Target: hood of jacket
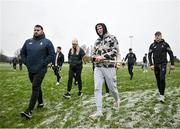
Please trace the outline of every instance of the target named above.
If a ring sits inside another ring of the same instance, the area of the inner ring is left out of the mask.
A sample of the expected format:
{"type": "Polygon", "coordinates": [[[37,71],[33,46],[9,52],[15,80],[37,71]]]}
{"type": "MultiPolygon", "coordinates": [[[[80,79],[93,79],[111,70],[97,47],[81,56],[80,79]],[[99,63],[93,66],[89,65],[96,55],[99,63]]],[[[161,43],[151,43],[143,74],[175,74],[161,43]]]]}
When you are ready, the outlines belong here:
{"type": "Polygon", "coordinates": [[[100,38],[104,38],[102,37],[108,32],[107,29],[106,25],[103,23],[99,23],[97,25],[96,23],[95,29],[97,34],[100,38]],[[97,26],[98,26],[101,25],[103,29],[103,35],[99,35],[98,31],[97,30],[97,26]]]}

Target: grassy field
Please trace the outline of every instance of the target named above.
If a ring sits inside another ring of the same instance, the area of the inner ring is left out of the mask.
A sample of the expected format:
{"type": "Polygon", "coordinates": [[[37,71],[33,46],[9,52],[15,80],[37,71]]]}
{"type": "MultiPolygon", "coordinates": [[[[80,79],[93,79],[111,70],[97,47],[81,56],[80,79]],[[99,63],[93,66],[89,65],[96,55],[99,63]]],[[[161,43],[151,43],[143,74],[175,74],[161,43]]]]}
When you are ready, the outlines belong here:
{"type": "MultiPolygon", "coordinates": [[[[11,69],[9,64],[0,63],[0,128],[42,128],[46,127],[53,128],[81,128],[79,127],[87,128],[91,127],[100,128],[123,128],[127,127],[140,128],[180,128],[180,64],[176,65],[176,70],[170,74],[167,73],[166,86],[166,103],[164,104],[159,103],[158,99],[159,95],[157,89],[154,75],[152,71],[148,71],[148,73],[143,73],[140,67],[136,66],[134,70],[134,78],[131,82],[126,68],[117,70],[118,89],[120,93],[121,105],[119,110],[115,110],[112,108],[113,100],[112,96],[103,98],[103,117],[93,121],[88,117],[95,111],[93,74],[91,64],[84,65],[82,74],[83,86],[83,96],[78,98],[78,87],[73,85],[71,93],[72,98],[68,100],[63,98],[63,95],[66,91],[67,87],[68,69],[68,65],[63,65],[62,74],[63,79],[60,86],[56,86],[55,76],[50,68],[43,82],[42,86],[45,104],[45,108],[41,109],[34,108],[33,117],[30,121],[20,116],[20,112],[25,110],[27,107],[31,93],[31,85],[27,75],[27,71],[24,67],[23,71],[14,71],[11,69]]],[[[106,88],[103,86],[103,95],[106,88]]]]}

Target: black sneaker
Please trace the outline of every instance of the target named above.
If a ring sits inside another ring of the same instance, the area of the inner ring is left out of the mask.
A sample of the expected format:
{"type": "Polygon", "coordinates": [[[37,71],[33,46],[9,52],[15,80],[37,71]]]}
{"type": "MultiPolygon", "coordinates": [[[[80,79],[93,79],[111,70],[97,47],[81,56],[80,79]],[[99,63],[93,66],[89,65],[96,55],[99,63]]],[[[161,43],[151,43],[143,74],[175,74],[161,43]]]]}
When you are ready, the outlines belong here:
{"type": "Polygon", "coordinates": [[[43,108],[44,106],[44,104],[42,103],[40,104],[39,105],[38,103],[37,108],[43,108]]]}
{"type": "Polygon", "coordinates": [[[26,117],[27,119],[31,119],[32,117],[32,112],[29,111],[25,111],[20,113],[22,117],[26,117]]]}
{"type": "Polygon", "coordinates": [[[68,92],[62,96],[65,98],[70,99],[71,97],[69,92],[68,92]]]}
{"type": "Polygon", "coordinates": [[[84,94],[80,91],[78,93],[79,98],[80,97],[84,94]]]}
{"type": "Polygon", "coordinates": [[[133,76],[131,76],[130,79],[131,81],[133,78],[133,76]]]}

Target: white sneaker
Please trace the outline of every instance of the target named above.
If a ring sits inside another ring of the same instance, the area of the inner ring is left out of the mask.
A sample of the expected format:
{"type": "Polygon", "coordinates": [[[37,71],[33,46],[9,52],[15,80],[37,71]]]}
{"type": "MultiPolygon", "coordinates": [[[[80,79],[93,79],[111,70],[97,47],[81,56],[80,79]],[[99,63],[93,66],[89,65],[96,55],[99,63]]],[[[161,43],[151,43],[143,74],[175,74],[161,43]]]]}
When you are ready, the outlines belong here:
{"type": "Polygon", "coordinates": [[[116,109],[119,109],[120,105],[120,101],[119,100],[114,102],[114,107],[112,108],[116,109]]]}
{"type": "Polygon", "coordinates": [[[56,85],[59,85],[59,82],[57,82],[56,85]]]}
{"type": "Polygon", "coordinates": [[[99,117],[103,116],[102,111],[96,111],[96,112],[89,116],[89,117],[93,119],[97,119],[99,117]]]}
{"type": "Polygon", "coordinates": [[[59,81],[62,82],[62,76],[59,81]]]}
{"type": "Polygon", "coordinates": [[[159,101],[163,103],[165,102],[165,98],[164,95],[160,95],[160,97],[159,101]]]}
{"type": "Polygon", "coordinates": [[[107,93],[103,96],[106,97],[110,96],[109,95],[109,93],[107,93]]]}

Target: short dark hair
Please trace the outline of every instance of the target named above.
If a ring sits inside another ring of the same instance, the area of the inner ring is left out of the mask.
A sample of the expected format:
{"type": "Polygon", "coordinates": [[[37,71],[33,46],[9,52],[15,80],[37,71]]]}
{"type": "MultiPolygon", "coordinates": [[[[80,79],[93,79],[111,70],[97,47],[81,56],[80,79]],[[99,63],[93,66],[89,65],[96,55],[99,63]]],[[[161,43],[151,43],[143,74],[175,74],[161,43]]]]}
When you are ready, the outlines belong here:
{"type": "Polygon", "coordinates": [[[161,32],[159,31],[158,30],[155,34],[155,36],[161,35],[161,32]]]}
{"type": "Polygon", "coordinates": [[[129,48],[129,51],[132,51],[132,48],[129,48]]]}
{"type": "Polygon", "coordinates": [[[56,47],[61,50],[61,47],[60,46],[56,47]]]}
{"type": "Polygon", "coordinates": [[[40,25],[35,25],[35,27],[41,28],[43,31],[43,27],[40,25]]]}

